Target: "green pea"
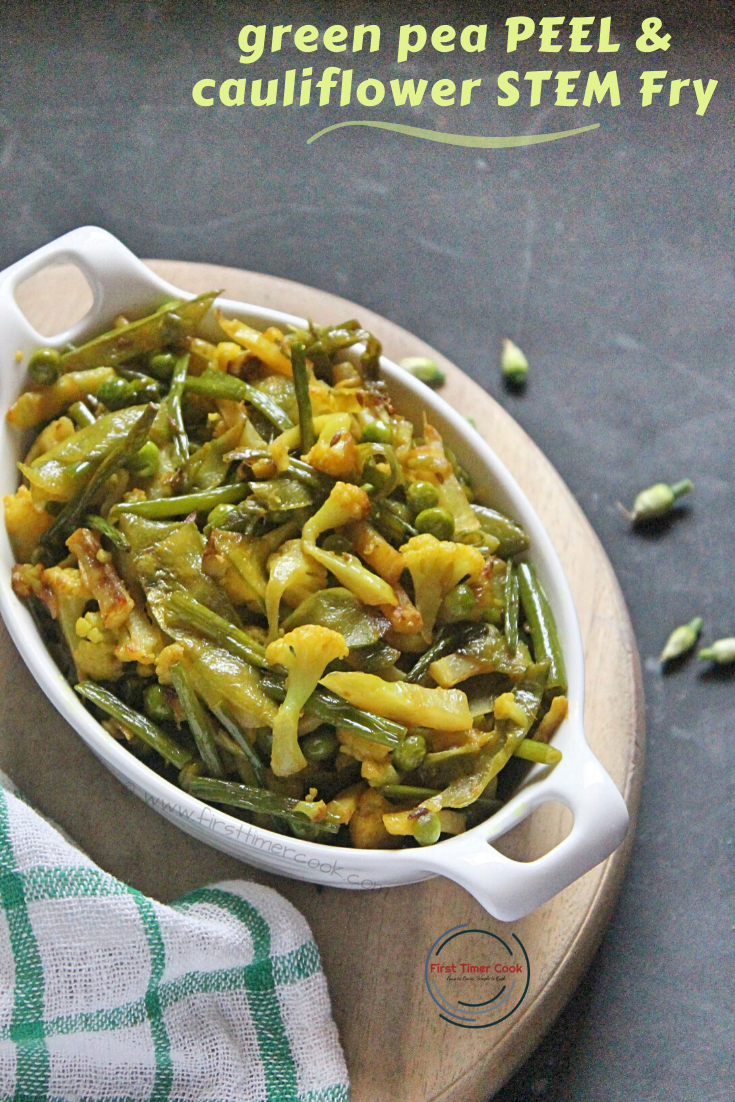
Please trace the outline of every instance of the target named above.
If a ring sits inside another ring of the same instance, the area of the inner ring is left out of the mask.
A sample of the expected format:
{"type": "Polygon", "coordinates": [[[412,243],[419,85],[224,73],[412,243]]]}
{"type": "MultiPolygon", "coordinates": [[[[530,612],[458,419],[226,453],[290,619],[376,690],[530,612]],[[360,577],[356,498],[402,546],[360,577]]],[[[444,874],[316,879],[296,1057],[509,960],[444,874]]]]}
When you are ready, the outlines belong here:
{"type": "Polygon", "coordinates": [[[60,354],[56,349],[45,347],[35,351],[29,360],[28,371],[33,382],[40,386],[50,386],[57,381],[61,373],[59,365],[60,354]]]}
{"type": "Polygon", "coordinates": [[[302,751],[307,760],[312,763],[318,763],[328,761],[336,755],[340,745],[337,735],[331,728],[325,727],[317,730],[304,738],[301,742],[302,751]]]}
{"type": "Polygon", "coordinates": [[[130,465],[135,474],[141,477],[150,477],[158,471],[160,459],[160,451],[156,444],[152,441],[147,441],[141,448],[130,465]]]}
{"type": "Polygon", "coordinates": [[[423,846],[434,844],[438,841],[441,831],[441,826],[439,816],[434,813],[429,813],[421,816],[416,822],[414,833],[414,837],[419,844],[423,846]]]}
{"type": "Polygon", "coordinates": [[[271,729],[267,727],[257,728],[256,742],[256,746],[263,761],[269,764],[271,758],[273,737],[271,729]]]}
{"type": "Polygon", "coordinates": [[[445,508],[428,508],[419,513],[415,520],[415,526],[419,533],[427,533],[433,535],[439,540],[450,540],[454,534],[455,524],[452,516],[445,508]]]}
{"type": "Polygon", "coordinates": [[[366,443],[390,444],[392,440],[392,430],[390,426],[384,422],[377,419],[365,425],[362,431],[361,438],[361,442],[366,443]]]}
{"type": "Polygon", "coordinates": [[[144,709],[149,718],[157,722],[173,721],[176,717],[164,686],[154,682],[145,689],[144,696],[144,709]]]}
{"type": "Polygon", "coordinates": [[[455,622],[463,619],[473,610],[475,603],[475,595],[470,586],[465,583],[460,583],[445,596],[441,608],[441,618],[446,622],[455,622]]]}
{"type": "Polygon", "coordinates": [[[428,509],[431,509],[438,505],[439,499],[439,494],[437,488],[432,483],[424,481],[418,481],[410,484],[406,490],[406,499],[407,503],[412,510],[414,514],[418,514],[428,509]]]}
{"type": "Polygon", "coordinates": [[[369,496],[370,496],[376,493],[376,486],[369,482],[364,482],[358,487],[369,496]]]}
{"type": "Polygon", "coordinates": [[[352,552],[352,546],[349,540],[344,536],[337,533],[332,533],[324,539],[321,545],[323,549],[340,554],[352,552]]]}
{"type": "Polygon", "coordinates": [[[400,773],[408,773],[418,768],[426,755],[426,743],[423,736],[414,734],[406,736],[392,754],[391,761],[395,769],[400,773]]]}
{"type": "Polygon", "coordinates": [[[136,389],[128,382],[118,376],[114,376],[103,381],[98,389],[96,398],[110,410],[116,410],[124,407],[132,399],[136,389]]]}
{"type": "Polygon", "coordinates": [[[176,356],[171,353],[158,353],[149,358],[148,365],[148,369],[152,375],[161,380],[168,381],[172,376],[176,362],[176,356]]]}

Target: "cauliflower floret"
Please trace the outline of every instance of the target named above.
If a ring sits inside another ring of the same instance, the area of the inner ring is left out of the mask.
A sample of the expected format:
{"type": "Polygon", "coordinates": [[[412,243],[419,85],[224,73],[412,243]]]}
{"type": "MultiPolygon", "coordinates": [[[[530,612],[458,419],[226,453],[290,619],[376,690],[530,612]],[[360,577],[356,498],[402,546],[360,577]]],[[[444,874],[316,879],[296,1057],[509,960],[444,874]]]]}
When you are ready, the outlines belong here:
{"type": "Polygon", "coordinates": [[[53,517],[44,509],[37,506],[28,487],[21,485],[15,494],[4,496],[5,521],[9,539],[17,562],[28,563],[43,534],[53,521],[53,517]]]}
{"type": "Polygon", "coordinates": [[[303,529],[303,538],[309,542],[315,542],[319,535],[331,528],[339,527],[351,522],[365,519],[370,514],[370,498],[361,488],[349,483],[337,482],[333,488],[328,499],[314,515],[308,520],[303,529]]]}
{"type": "Polygon", "coordinates": [[[40,594],[54,619],[58,621],[75,663],[78,679],[83,680],[89,676],[96,680],[116,680],[122,675],[123,666],[115,654],[116,633],[106,631],[100,614],[93,614],[89,621],[85,616],[85,606],[93,596],[79,569],[56,566],[44,571],[40,594]],[[86,638],[91,632],[92,638],[86,638]],[[76,626],[81,621],[79,630],[76,626]]]}
{"type": "Polygon", "coordinates": [[[304,705],[316,687],[327,665],[335,659],[346,657],[350,648],[340,633],[318,625],[302,625],[270,644],[265,652],[269,665],[281,665],[289,671],[286,685],[287,693],[274,722],[271,767],[276,776],[288,776],[305,768],[307,763],[301,751],[297,737],[299,716],[304,705]]]}
{"type": "Polygon", "coordinates": [[[151,621],[141,601],[131,611],[120,632],[120,639],[115,649],[116,656],[123,662],[135,661],[143,666],[149,667],[154,664],[158,655],[165,646],[165,638],[156,624],[151,621]]]}
{"type": "Polygon", "coordinates": [[[328,499],[304,526],[302,533],[302,546],[305,552],[331,571],[343,586],[349,589],[362,603],[370,605],[397,605],[397,598],[391,586],[384,580],[365,568],[357,556],[347,553],[328,552],[316,546],[316,540],[324,531],[366,518],[370,511],[370,500],[367,494],[357,486],[338,481],[333,488],[328,499]]]}
{"type": "Polygon", "coordinates": [[[78,560],[80,572],[85,584],[99,604],[100,610],[105,627],[112,630],[118,629],[124,624],[134,607],[134,603],[109,556],[103,551],[99,536],[87,528],[79,528],[66,540],[66,545],[78,560]]]}
{"type": "Polygon", "coordinates": [[[439,539],[427,533],[412,538],[401,549],[405,566],[410,572],[414,585],[416,606],[421,614],[423,621],[422,635],[426,642],[431,642],[434,624],[442,600],[461,580],[468,578],[471,582],[478,578],[485,564],[484,558],[478,549],[465,545],[439,539]]]}
{"type": "Polygon", "coordinates": [[[302,458],[314,468],[334,477],[343,478],[357,475],[359,467],[358,453],[351,431],[351,416],[346,413],[336,413],[326,418],[317,440],[308,453],[302,458]]]}

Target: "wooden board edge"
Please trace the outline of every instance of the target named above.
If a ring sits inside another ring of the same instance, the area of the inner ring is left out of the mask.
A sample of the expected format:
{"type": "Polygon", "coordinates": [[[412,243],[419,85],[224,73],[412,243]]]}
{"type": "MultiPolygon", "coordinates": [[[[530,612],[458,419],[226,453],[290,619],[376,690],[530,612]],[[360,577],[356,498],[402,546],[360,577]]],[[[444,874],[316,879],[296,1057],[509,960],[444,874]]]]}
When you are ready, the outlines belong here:
{"type": "MultiPolygon", "coordinates": [[[[619,584],[599,538],[574,497],[552,464],[525,431],[497,401],[432,346],[397,325],[366,308],[359,307],[367,328],[380,329],[381,339],[410,343],[412,354],[418,349],[478,392],[495,406],[494,415],[501,423],[509,420],[530,451],[552,470],[569,509],[590,543],[595,545],[603,562],[619,614],[628,657],[628,683],[632,690],[631,713],[635,720],[633,751],[629,756],[622,790],[630,815],[630,828],[624,842],[605,863],[603,872],[559,968],[536,996],[531,1011],[523,1018],[522,1032],[511,1030],[487,1057],[481,1056],[455,1080],[427,1102],[486,1102],[502,1087],[534,1050],[573,994],[588,968],[601,942],[617,901],[632,850],[642,788],[645,747],[645,714],[641,666],[631,622],[619,584]]],[[[357,305],[334,294],[278,277],[248,272],[247,276],[268,285],[267,303],[256,299],[256,304],[284,308],[278,299],[309,294],[331,301],[335,309],[353,313],[357,305]]],[[[170,265],[184,262],[154,260],[145,262],[165,278],[171,278],[170,265]]],[[[191,265],[198,267],[227,272],[220,265],[191,265]]],[[[240,277],[242,270],[230,269],[240,277]]]]}

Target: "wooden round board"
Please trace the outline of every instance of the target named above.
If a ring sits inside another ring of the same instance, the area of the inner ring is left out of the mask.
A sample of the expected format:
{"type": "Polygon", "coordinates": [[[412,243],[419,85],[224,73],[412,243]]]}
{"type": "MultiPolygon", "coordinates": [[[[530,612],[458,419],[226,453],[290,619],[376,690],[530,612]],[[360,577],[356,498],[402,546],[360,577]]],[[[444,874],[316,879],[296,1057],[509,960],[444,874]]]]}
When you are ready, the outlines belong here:
{"type": "MultiPolygon", "coordinates": [[[[104,868],[164,902],[208,881],[246,876],[277,888],[307,916],[320,949],[351,1077],[354,1102],[486,1102],[529,1055],[575,988],[597,948],[614,905],[630,851],[642,777],[644,718],[639,660],[626,608],[610,565],[592,529],[557,473],[517,424],[479,386],[420,340],[366,309],[329,294],[273,277],[210,265],[152,260],[149,266],[172,283],[195,293],[221,287],[229,297],[328,322],[356,316],[382,340],[386,354],[395,361],[409,355],[431,355],[448,374],[442,394],[461,413],[469,415],[526,492],[555,544],[571,586],[585,644],[587,693],[585,717],[588,742],[623,794],[632,816],[628,838],[615,854],[524,920],[505,925],[490,917],[464,890],[444,879],[372,892],[321,888],[255,871],[185,835],[125,790],[56,713],[32,679],[2,627],[0,638],[0,695],[3,700],[0,763],[37,808],[54,819],[104,868]],[[424,962],[433,943],[446,931],[466,923],[506,938],[514,934],[523,942],[530,964],[530,983],[525,1000],[509,1018],[491,1028],[461,1029],[442,1019],[424,984],[424,962]]],[[[39,274],[18,290],[19,303],[40,331],[52,334],[85,313],[92,299],[78,272],[55,268],[39,274]]],[[[527,861],[546,852],[567,834],[569,813],[557,805],[545,805],[498,844],[508,855],[527,861]]]]}

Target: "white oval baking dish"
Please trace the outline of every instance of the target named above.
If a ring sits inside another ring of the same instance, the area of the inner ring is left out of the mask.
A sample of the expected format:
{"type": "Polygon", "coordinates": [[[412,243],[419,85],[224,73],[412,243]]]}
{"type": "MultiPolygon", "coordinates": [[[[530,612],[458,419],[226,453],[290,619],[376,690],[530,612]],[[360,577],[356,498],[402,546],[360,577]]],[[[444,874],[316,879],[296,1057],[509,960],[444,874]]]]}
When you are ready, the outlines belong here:
{"type": "MultiPolygon", "coordinates": [[[[511,922],[531,912],[604,859],[623,841],[628,825],[627,808],[617,788],[589,749],[583,731],[584,655],[572,597],[554,548],[525,495],[488,445],[439,397],[384,357],[381,367],[398,409],[417,423],[424,409],[469,472],[479,499],[508,513],[524,526],[532,540],[530,558],[535,564],[556,618],[569,678],[569,715],[554,739],[564,758],[552,771],[536,765],[518,792],[497,814],[465,833],[425,848],[385,851],[348,849],[293,839],[248,824],[197,800],[155,773],[115,741],[91,716],[54,664],[27,609],[13,594],[10,582],[13,558],[4,525],[0,525],[0,611],[17,646],[38,683],[62,715],[123,784],[172,822],[201,840],[252,865],[288,876],[333,887],[368,889],[413,883],[441,873],[464,887],[496,918],[511,922]],[[547,801],[561,802],[575,817],[571,833],[547,854],[529,863],[510,860],[490,844],[547,801]]],[[[83,227],[58,238],[0,273],[0,409],[3,419],[0,435],[0,493],[14,492],[18,482],[16,463],[22,450],[19,435],[5,424],[4,415],[23,385],[25,369],[17,363],[16,351],[27,354],[40,345],[79,342],[108,327],[115,315],[139,316],[171,297],[193,297],[158,278],[112,235],[97,227],[83,227]],[[34,331],[17,306],[14,289],[38,270],[57,263],[73,263],[83,270],[95,297],[89,313],[68,331],[50,341],[34,331]]],[[[272,310],[222,299],[222,310],[259,328],[303,320],[272,310]]]]}

